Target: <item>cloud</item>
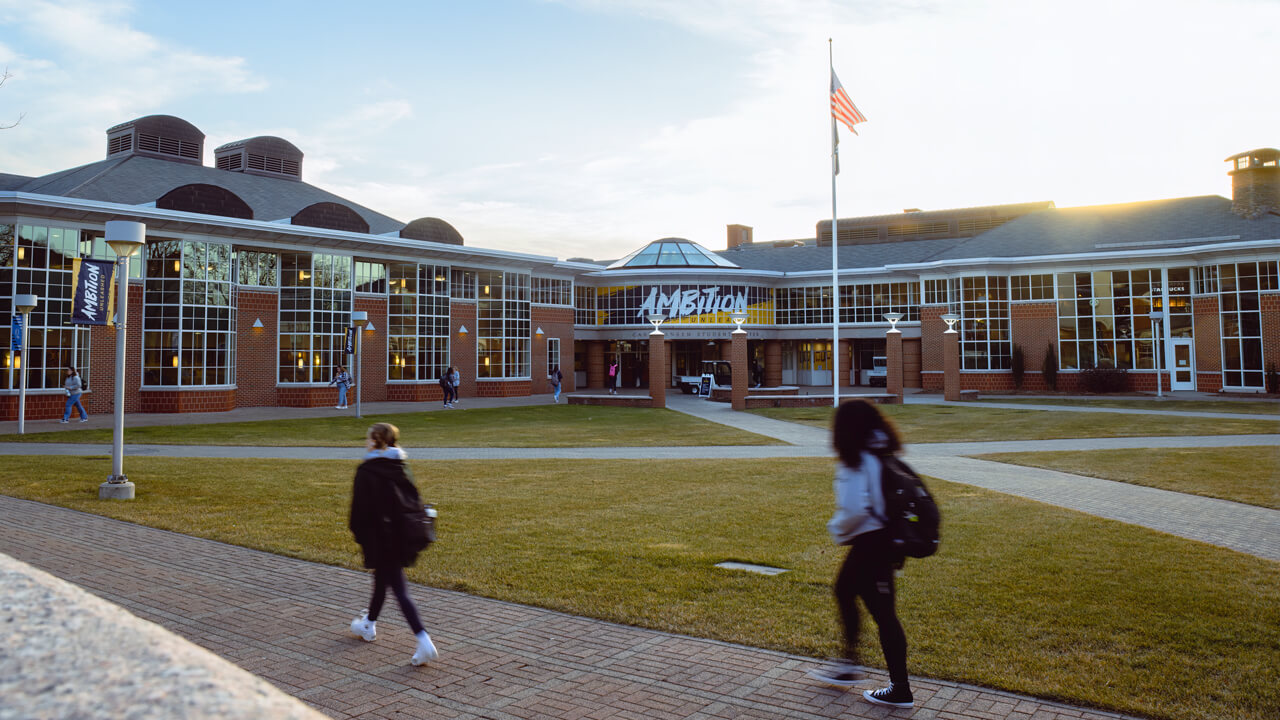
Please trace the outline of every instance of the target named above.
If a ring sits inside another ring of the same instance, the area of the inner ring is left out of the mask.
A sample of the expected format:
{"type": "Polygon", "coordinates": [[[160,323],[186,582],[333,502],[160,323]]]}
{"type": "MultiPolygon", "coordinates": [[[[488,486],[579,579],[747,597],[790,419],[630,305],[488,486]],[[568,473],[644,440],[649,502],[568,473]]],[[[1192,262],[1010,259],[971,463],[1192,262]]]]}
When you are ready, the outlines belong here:
{"type": "Polygon", "coordinates": [[[7,34],[7,43],[0,47],[0,59],[15,76],[5,90],[4,107],[16,107],[25,112],[24,129],[41,128],[39,138],[56,138],[7,149],[6,161],[12,171],[39,174],[85,162],[101,154],[104,127],[100,118],[110,118],[110,124],[157,112],[164,113],[175,104],[191,98],[214,95],[256,93],[269,87],[266,80],[249,68],[245,58],[203,54],[134,29],[128,22],[134,11],[130,4],[118,2],[69,2],[0,0],[0,28],[7,34]]]}

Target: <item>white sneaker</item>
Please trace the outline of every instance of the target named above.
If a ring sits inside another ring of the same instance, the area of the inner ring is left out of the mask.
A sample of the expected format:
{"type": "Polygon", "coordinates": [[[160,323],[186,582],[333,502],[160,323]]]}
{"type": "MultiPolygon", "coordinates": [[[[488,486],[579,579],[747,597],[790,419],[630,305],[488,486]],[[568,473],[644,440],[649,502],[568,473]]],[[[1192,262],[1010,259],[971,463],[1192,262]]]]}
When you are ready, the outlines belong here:
{"type": "Polygon", "coordinates": [[[81,417],[80,422],[88,422],[88,418],[82,418],[81,417]]]}
{"type": "Polygon", "coordinates": [[[411,664],[415,666],[419,666],[437,658],[439,654],[430,637],[426,630],[417,634],[417,645],[416,650],[411,659],[411,664]]]}
{"type": "Polygon", "coordinates": [[[66,419],[61,419],[59,422],[62,424],[66,424],[70,421],[66,419]]]}
{"type": "Polygon", "coordinates": [[[369,620],[367,616],[368,611],[366,609],[361,616],[352,621],[350,626],[352,633],[368,642],[375,640],[376,636],[376,621],[369,620]]]}

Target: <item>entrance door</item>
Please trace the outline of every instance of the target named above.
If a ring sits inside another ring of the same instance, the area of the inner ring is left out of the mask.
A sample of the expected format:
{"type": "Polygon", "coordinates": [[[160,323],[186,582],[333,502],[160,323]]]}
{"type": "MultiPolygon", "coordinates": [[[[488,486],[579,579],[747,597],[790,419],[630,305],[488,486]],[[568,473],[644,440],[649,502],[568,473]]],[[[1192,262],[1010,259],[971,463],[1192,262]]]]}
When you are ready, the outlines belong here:
{"type": "Polygon", "coordinates": [[[1175,338],[1170,341],[1170,355],[1168,367],[1171,377],[1170,390],[1195,390],[1195,380],[1193,340],[1186,338],[1175,338]]]}

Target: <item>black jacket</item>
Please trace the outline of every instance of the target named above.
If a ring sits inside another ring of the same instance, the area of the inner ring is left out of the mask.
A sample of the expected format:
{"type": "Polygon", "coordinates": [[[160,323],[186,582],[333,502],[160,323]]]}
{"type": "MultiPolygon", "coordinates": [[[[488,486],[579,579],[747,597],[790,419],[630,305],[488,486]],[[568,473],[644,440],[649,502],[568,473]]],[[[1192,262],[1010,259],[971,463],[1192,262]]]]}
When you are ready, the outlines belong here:
{"type": "Polygon", "coordinates": [[[365,568],[407,567],[413,564],[417,553],[406,549],[395,536],[393,517],[407,510],[421,510],[423,505],[409,470],[403,460],[379,457],[365,460],[357,469],[354,480],[349,525],[357,543],[362,546],[365,568]]]}

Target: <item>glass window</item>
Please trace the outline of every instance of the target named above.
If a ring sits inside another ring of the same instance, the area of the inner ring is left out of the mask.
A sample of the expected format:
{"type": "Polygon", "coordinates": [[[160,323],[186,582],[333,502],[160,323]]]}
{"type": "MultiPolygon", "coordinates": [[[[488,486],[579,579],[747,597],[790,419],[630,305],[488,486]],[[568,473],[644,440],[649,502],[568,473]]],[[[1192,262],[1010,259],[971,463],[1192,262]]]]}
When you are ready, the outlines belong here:
{"type": "Polygon", "coordinates": [[[526,274],[495,271],[476,271],[475,278],[478,293],[477,314],[477,378],[530,378],[530,360],[531,338],[529,292],[530,276],[526,274]]]}
{"type": "MultiPolygon", "coordinates": [[[[28,389],[61,388],[67,365],[75,366],[83,377],[89,377],[90,333],[89,327],[71,325],[73,265],[83,247],[91,247],[92,231],[82,231],[78,228],[0,224],[0,314],[6,319],[0,328],[0,388],[11,389],[21,386],[21,372],[26,371],[28,389]],[[40,298],[36,307],[27,317],[27,347],[24,353],[13,353],[10,319],[15,312],[11,299],[17,294],[34,294],[40,298]]],[[[103,259],[115,260],[113,252],[103,259]]]]}
{"type": "Polygon", "coordinates": [[[547,373],[549,377],[554,369],[560,365],[560,338],[547,338],[547,373]]]}
{"type": "Polygon", "coordinates": [[[392,263],[386,266],[388,292],[388,378],[393,381],[434,380],[441,376],[448,365],[449,345],[449,268],[430,264],[392,263]]]}
{"type": "MultiPolygon", "coordinates": [[[[1262,324],[1260,291],[1274,289],[1275,281],[1276,261],[1263,261],[1220,265],[1213,269],[1216,276],[1220,278],[1219,310],[1221,329],[1223,385],[1228,388],[1255,389],[1265,388],[1264,364],[1262,350],[1262,324]]],[[[1197,276],[1203,276],[1208,268],[1197,268],[1197,276]]]]}
{"type": "Polygon", "coordinates": [[[532,277],[532,300],[533,304],[558,305],[570,305],[573,297],[571,280],[550,278],[532,277]]]}
{"type": "Polygon", "coordinates": [[[1008,278],[976,276],[960,278],[959,288],[961,368],[968,370],[1001,370],[1010,368],[1011,349],[1008,278]]]}
{"type": "MultiPolygon", "coordinates": [[[[236,313],[232,271],[234,254],[231,245],[150,237],[144,249],[147,272],[144,288],[143,331],[143,387],[190,387],[230,385],[235,383],[235,351],[236,313]]],[[[240,277],[260,282],[258,255],[272,255],[256,253],[246,262],[241,262],[240,277]],[[246,265],[251,268],[250,277],[245,276],[246,265]]]]}
{"type": "Polygon", "coordinates": [[[280,274],[278,383],[308,383],[329,382],[337,365],[346,366],[345,339],[353,304],[353,258],[346,256],[300,253],[282,253],[280,257],[280,274]]]}

